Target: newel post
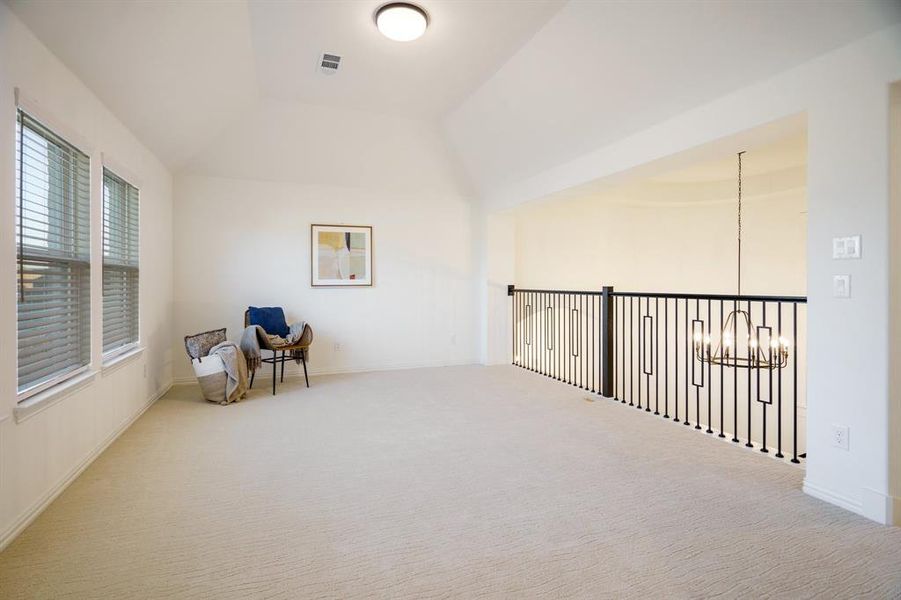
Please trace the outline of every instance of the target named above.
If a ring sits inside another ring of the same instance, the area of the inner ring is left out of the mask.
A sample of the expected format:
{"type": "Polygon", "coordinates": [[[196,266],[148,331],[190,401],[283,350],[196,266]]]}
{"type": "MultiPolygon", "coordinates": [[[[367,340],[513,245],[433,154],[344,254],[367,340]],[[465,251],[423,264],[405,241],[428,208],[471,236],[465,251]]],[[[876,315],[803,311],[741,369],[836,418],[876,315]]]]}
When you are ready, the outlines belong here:
{"type": "MultiPolygon", "coordinates": [[[[517,339],[516,330],[517,332],[516,313],[516,304],[514,300],[511,304],[511,347],[512,345],[511,356],[512,364],[516,365],[517,361],[516,353],[517,339]]],[[[512,298],[514,296],[515,286],[514,284],[508,284],[507,289],[507,295],[512,298]]]]}
{"type": "Polygon", "coordinates": [[[613,303],[614,299],[612,286],[602,286],[602,312],[601,329],[602,351],[601,355],[602,361],[602,388],[601,392],[603,396],[612,398],[614,394],[614,386],[613,382],[614,374],[613,362],[614,358],[613,340],[614,332],[614,312],[613,303]]]}

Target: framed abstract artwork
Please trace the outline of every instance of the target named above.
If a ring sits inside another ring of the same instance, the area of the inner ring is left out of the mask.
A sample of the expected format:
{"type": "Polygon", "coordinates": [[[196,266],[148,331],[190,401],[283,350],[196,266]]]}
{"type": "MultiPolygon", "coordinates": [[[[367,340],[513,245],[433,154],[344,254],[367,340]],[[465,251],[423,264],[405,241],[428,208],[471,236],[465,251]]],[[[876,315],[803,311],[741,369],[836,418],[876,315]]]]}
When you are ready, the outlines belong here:
{"type": "Polygon", "coordinates": [[[313,224],[311,228],[311,285],[315,287],[372,286],[372,226],[329,225],[313,224]]]}

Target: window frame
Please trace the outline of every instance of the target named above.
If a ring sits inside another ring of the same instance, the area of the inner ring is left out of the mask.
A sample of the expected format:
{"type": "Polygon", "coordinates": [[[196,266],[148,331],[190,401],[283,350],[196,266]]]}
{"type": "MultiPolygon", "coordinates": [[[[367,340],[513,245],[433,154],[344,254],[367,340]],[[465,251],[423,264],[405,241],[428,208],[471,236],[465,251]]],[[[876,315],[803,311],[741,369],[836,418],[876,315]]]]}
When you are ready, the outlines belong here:
{"type": "Polygon", "coordinates": [[[127,169],[117,164],[103,153],[101,157],[100,196],[101,203],[100,242],[100,275],[101,285],[100,300],[101,324],[100,329],[101,345],[101,365],[108,366],[123,356],[141,348],[142,337],[140,292],[141,288],[141,254],[140,250],[141,242],[140,228],[141,218],[141,185],[139,180],[127,169]],[[104,247],[106,231],[105,215],[106,203],[106,173],[125,184],[135,189],[137,196],[137,232],[138,265],[135,269],[138,274],[137,283],[137,313],[135,317],[137,324],[136,339],[115,347],[107,351],[103,351],[105,319],[103,317],[103,275],[107,266],[104,259],[104,247]]]}
{"type": "MultiPolygon", "coordinates": [[[[87,211],[88,215],[87,228],[87,310],[88,314],[87,343],[88,360],[85,364],[72,366],[57,373],[48,379],[35,383],[20,390],[18,372],[20,360],[19,346],[18,305],[18,293],[19,260],[39,259],[39,251],[30,253],[31,257],[24,257],[20,251],[19,237],[20,231],[16,222],[23,217],[19,213],[20,193],[22,189],[19,185],[15,185],[15,190],[12,196],[17,218],[13,223],[13,238],[16,242],[17,279],[16,294],[16,400],[18,405],[35,396],[93,370],[93,326],[92,295],[93,248],[94,242],[92,218],[93,196],[94,192],[93,181],[94,154],[91,148],[82,137],[60,123],[45,111],[41,106],[22,95],[17,87],[15,91],[16,109],[16,130],[20,125],[20,112],[38,124],[61,141],[86,157],[87,161],[87,211]]],[[[21,161],[24,148],[23,132],[15,135],[14,150],[14,161],[21,161]]],[[[43,259],[56,262],[84,262],[58,257],[48,257],[43,259]]],[[[14,165],[15,179],[20,177],[19,166],[14,165]]],[[[21,127],[27,126],[22,120],[21,127]]]]}

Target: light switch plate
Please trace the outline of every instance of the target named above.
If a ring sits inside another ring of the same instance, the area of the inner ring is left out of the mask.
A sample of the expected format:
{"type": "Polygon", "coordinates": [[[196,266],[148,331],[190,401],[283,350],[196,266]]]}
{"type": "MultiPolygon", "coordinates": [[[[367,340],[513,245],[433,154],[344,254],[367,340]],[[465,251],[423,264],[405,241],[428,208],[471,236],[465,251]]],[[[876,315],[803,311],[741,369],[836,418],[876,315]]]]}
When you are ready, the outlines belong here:
{"type": "Polygon", "coordinates": [[[850,275],[833,275],[833,297],[838,298],[850,298],[850,275]]]}
{"type": "Polygon", "coordinates": [[[833,259],[859,259],[861,256],[861,235],[855,235],[853,236],[837,237],[833,238],[833,259]]]}

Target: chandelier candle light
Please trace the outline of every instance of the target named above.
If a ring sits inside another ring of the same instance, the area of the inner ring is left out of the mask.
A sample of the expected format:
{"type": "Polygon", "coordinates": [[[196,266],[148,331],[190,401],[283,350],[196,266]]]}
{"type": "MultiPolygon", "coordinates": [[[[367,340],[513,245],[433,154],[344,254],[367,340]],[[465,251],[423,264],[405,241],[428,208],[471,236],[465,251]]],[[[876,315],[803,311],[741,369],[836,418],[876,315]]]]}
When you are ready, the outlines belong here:
{"type": "MultiPolygon", "coordinates": [[[[781,369],[787,365],[790,351],[790,341],[782,336],[774,337],[771,327],[755,326],[748,311],[740,309],[736,304],[736,309],[730,312],[724,323],[719,339],[714,349],[713,341],[703,320],[692,320],[692,332],[695,357],[702,363],[737,368],[760,369],[781,369]],[[743,348],[739,348],[738,340],[743,340],[743,348]],[[743,336],[739,336],[740,326],[743,336]]],[[[741,296],[742,172],[742,152],[738,152],[738,230],[737,295],[741,296]]]]}

